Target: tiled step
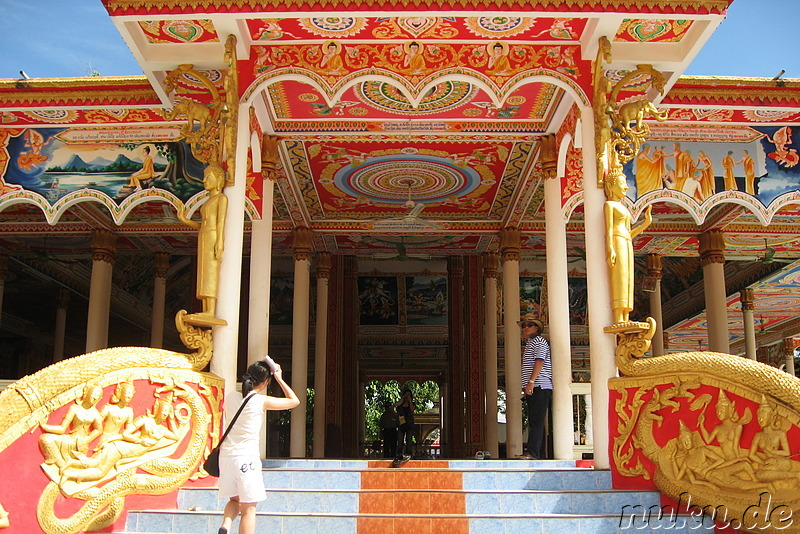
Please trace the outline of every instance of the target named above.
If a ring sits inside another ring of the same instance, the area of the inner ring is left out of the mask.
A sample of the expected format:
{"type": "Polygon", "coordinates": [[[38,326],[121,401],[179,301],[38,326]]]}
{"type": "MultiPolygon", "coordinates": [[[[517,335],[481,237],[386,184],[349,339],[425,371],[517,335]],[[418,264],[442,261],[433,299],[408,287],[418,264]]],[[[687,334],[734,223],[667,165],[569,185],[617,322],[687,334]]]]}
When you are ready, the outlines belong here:
{"type": "MultiPolygon", "coordinates": [[[[621,531],[620,521],[631,530],[667,530],[678,533],[704,531],[703,525],[694,523],[691,518],[658,517],[653,513],[646,522],[642,516],[645,510],[659,511],[658,492],[612,490],[610,472],[576,467],[574,462],[501,460],[411,461],[400,468],[390,468],[388,461],[330,460],[269,460],[264,462],[263,474],[269,497],[257,506],[257,532],[294,534],[331,533],[401,534],[518,533],[609,533],[621,531]],[[620,518],[623,510],[639,513],[620,518]]],[[[180,491],[177,511],[134,511],[128,515],[127,533],[198,534],[217,531],[225,504],[214,489],[187,488],[180,491]]]]}

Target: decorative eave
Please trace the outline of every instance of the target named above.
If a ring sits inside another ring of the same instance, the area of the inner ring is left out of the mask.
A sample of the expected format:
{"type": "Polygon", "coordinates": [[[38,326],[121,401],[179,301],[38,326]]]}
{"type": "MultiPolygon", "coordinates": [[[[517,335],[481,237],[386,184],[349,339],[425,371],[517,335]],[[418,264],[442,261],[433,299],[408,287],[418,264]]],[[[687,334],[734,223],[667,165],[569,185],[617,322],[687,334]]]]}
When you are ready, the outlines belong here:
{"type": "Polygon", "coordinates": [[[162,102],[145,76],[127,76],[125,77],[90,77],[55,79],[48,78],[26,79],[8,79],[0,80],[0,109],[24,108],[57,107],[136,106],[161,106],[162,102]]]}
{"type": "Polygon", "coordinates": [[[691,77],[681,77],[661,102],[662,105],[679,106],[683,105],[694,106],[699,105],[722,106],[800,107],[800,79],[783,79],[739,77],[693,76],[691,77]]]}
{"type": "Polygon", "coordinates": [[[198,13],[234,12],[238,13],[276,11],[295,12],[299,10],[327,12],[380,11],[390,10],[402,12],[427,10],[436,11],[467,11],[518,10],[531,12],[538,11],[558,13],[585,13],[620,12],[634,14],[684,15],[723,15],[733,0],[505,0],[449,0],[445,1],[427,0],[354,0],[350,1],[302,0],[102,0],[111,16],[150,15],[169,15],[184,14],[194,16],[198,13]]]}

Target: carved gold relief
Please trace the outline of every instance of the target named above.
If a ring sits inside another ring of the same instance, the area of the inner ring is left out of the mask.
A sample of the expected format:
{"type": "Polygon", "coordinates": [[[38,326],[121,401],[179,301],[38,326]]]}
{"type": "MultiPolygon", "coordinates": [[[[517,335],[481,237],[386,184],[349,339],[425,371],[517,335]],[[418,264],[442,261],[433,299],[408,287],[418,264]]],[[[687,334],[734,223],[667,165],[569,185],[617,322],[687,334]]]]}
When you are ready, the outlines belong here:
{"type": "MultiPolygon", "coordinates": [[[[158,349],[128,347],[103,350],[62,361],[16,382],[0,394],[0,409],[5,415],[0,421],[0,452],[28,432],[42,431],[38,441],[42,457],[42,470],[49,479],[37,505],[37,517],[43,532],[65,534],[97,529],[111,524],[121,514],[127,494],[162,494],[176,489],[190,477],[200,476],[196,468],[219,437],[220,414],[223,380],[213,375],[195,371],[208,363],[205,359],[158,349]],[[77,510],[65,517],[56,503],[66,500],[79,502],[77,510]],[[69,406],[58,419],[52,421],[50,414],[63,406],[69,406]],[[101,402],[103,389],[114,387],[107,402],[101,402]]],[[[9,514],[0,508],[0,528],[9,522],[9,514]]]]}
{"type": "MultiPolygon", "coordinates": [[[[617,425],[611,454],[615,467],[624,476],[650,476],[643,463],[645,458],[654,464],[653,481],[664,494],[677,500],[690,496],[692,504],[702,509],[724,511],[728,519],[743,518],[747,510],[759,503],[759,497],[766,491],[774,507],[783,507],[783,517],[796,517],[800,510],[800,444],[790,439],[790,432],[795,436],[800,423],[800,385],[796,379],[778,370],[750,360],[725,354],[701,352],[666,355],[653,358],[638,358],[634,352],[622,355],[618,349],[617,362],[624,377],[611,379],[608,387],[619,394],[615,406],[617,425]]],[[[800,525],[783,522],[781,531],[800,532],[800,525]]]]}

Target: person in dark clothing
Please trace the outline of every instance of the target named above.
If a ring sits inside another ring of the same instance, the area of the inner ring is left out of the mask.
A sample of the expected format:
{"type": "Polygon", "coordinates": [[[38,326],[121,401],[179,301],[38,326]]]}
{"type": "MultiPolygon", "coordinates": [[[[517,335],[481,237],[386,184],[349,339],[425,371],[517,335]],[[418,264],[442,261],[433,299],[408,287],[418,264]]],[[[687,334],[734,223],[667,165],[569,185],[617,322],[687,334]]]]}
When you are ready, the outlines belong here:
{"type": "Polygon", "coordinates": [[[414,428],[414,416],[415,406],[411,391],[406,388],[401,398],[394,406],[397,410],[400,424],[397,445],[396,458],[405,460],[410,459],[413,454],[412,444],[414,428]]]}
{"type": "Polygon", "coordinates": [[[386,403],[384,412],[381,416],[378,423],[382,430],[383,450],[383,458],[393,458],[396,456],[398,435],[398,428],[400,424],[399,420],[399,416],[395,410],[394,406],[390,403],[386,403]]]}

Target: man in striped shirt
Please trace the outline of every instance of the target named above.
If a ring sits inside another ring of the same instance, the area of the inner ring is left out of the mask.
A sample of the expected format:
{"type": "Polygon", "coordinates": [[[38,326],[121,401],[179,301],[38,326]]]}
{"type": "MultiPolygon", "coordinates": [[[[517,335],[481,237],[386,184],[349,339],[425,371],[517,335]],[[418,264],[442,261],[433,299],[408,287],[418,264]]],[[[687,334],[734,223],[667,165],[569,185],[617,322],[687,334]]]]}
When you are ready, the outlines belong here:
{"type": "Polygon", "coordinates": [[[524,387],[524,397],[528,411],[529,433],[526,447],[528,452],[519,457],[525,459],[539,459],[544,456],[543,447],[545,420],[551,399],[553,387],[550,348],[548,341],[541,336],[544,327],[542,322],[535,318],[533,314],[527,314],[519,322],[523,334],[527,339],[522,358],[522,383],[524,387]]]}

